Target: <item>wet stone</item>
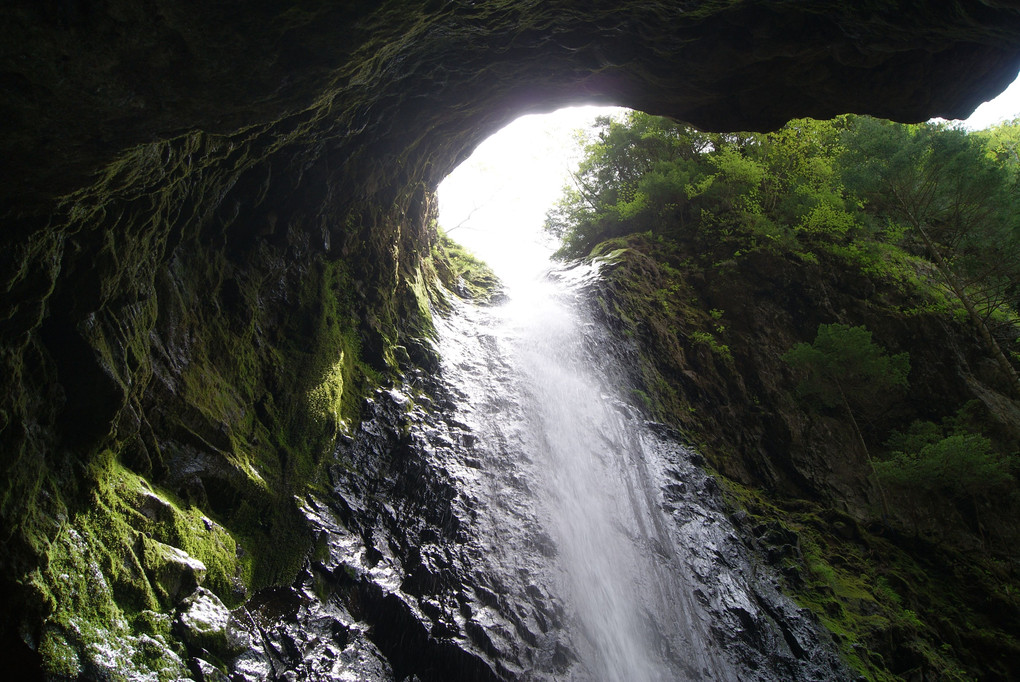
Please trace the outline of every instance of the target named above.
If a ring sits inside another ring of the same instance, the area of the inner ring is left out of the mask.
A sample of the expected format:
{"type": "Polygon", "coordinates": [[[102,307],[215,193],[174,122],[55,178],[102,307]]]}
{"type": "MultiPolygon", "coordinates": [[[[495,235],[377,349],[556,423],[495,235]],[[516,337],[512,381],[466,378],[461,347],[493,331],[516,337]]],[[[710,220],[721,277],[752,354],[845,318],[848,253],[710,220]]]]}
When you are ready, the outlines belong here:
{"type": "MultiPolygon", "coordinates": [[[[598,679],[849,680],[829,642],[815,634],[818,627],[775,589],[779,579],[747,547],[754,534],[731,521],[715,480],[696,464],[699,458],[668,429],[643,421],[637,411],[615,400],[590,418],[592,459],[586,464],[548,470],[548,448],[558,434],[535,431],[534,397],[497,323],[498,308],[465,310],[440,321],[441,372],[414,377],[414,385],[378,391],[365,407],[359,430],[339,444],[328,476],[331,488],[298,501],[315,544],[294,584],[261,591],[233,615],[199,589],[180,618],[196,657],[205,649],[230,662],[231,680],[320,679],[383,681],[527,680],[531,682],[598,679]],[[611,544],[594,543],[578,553],[565,542],[561,522],[570,506],[558,506],[569,491],[552,485],[556,476],[582,474],[590,467],[604,467],[612,476],[578,488],[581,529],[599,530],[585,518],[590,500],[614,500],[627,512],[600,525],[618,535],[611,544]],[[654,665],[628,671],[628,658],[608,664],[599,647],[612,642],[643,645],[654,665]],[[608,586],[605,573],[595,572],[578,582],[567,576],[568,559],[599,563],[605,557],[617,562],[623,585],[608,586]],[[614,590],[631,590],[619,620],[600,622],[600,612],[581,614],[579,597],[612,600],[614,590]],[[251,634],[242,652],[225,645],[231,616],[251,634]]],[[[609,357],[624,356],[595,324],[584,326],[583,352],[609,357]]],[[[780,541],[778,552],[795,546],[795,539],[777,528],[755,529],[780,541]]],[[[607,386],[626,381],[612,367],[597,365],[607,386]]],[[[590,389],[579,394],[599,397],[611,391],[590,389]]]]}
{"type": "Polygon", "coordinates": [[[183,639],[189,646],[210,651],[215,654],[227,658],[234,656],[248,648],[250,641],[250,635],[235,618],[214,593],[200,587],[182,603],[178,620],[179,630],[183,639]]]}
{"type": "Polygon", "coordinates": [[[201,658],[196,657],[190,660],[190,667],[199,682],[230,682],[230,678],[223,672],[213,664],[201,658]]]}

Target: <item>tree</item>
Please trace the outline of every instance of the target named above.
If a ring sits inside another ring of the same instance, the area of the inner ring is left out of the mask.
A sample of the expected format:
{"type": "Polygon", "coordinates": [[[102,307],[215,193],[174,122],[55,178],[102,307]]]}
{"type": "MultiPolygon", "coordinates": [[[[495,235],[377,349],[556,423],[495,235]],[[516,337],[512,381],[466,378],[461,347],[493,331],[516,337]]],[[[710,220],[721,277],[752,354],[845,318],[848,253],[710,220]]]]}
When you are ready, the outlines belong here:
{"type": "Polygon", "coordinates": [[[585,156],[559,204],[547,215],[546,230],[563,240],[562,257],[582,257],[600,240],[643,231],[680,239],[706,237],[718,242],[735,241],[742,248],[793,241],[799,232],[823,232],[832,224],[846,232],[846,203],[843,189],[833,165],[845,121],[822,122],[805,119],[792,122],[781,131],[769,134],[749,133],[707,134],[682,123],[634,112],[624,120],[599,119],[597,133],[585,149],[585,156]]]}
{"type": "MultiPolygon", "coordinates": [[[[906,432],[895,432],[886,444],[890,451],[887,460],[876,463],[877,474],[882,481],[903,491],[908,498],[930,506],[932,500],[950,499],[959,501],[971,500],[975,521],[981,530],[980,498],[986,499],[1009,488],[1014,482],[1011,470],[1015,460],[996,451],[991,440],[959,423],[959,418],[944,420],[942,426],[926,421],[915,421],[906,432]]],[[[917,514],[913,513],[915,533],[919,526],[917,514]]]]}
{"type": "Polygon", "coordinates": [[[976,137],[982,141],[987,155],[996,165],[1005,169],[1010,174],[1014,185],[1020,180],[1020,116],[975,133],[976,137]]]}
{"type": "Polygon", "coordinates": [[[1020,396],[1020,379],[990,330],[988,321],[992,314],[1012,300],[1020,285],[1020,206],[1009,171],[995,163],[979,137],[957,128],[940,124],[909,126],[858,116],[846,135],[846,150],[843,156],[843,173],[852,189],[865,201],[869,212],[889,222],[905,225],[922,244],[954,297],[961,303],[1016,394],[1020,396]]]}
{"type": "Polygon", "coordinates": [[[717,136],[703,133],[688,125],[638,112],[632,112],[622,121],[606,117],[597,118],[595,131],[585,149],[585,155],[559,202],[546,216],[545,230],[564,242],[558,254],[562,257],[583,257],[600,241],[630,233],[649,230],[660,232],[684,222],[687,187],[701,180],[708,166],[704,155],[713,148],[713,141],[717,136]]]}
{"type": "Polygon", "coordinates": [[[813,400],[828,408],[842,406],[876,477],[882,499],[884,514],[889,514],[884,490],[855,415],[855,410],[859,411],[882,404],[892,392],[906,388],[909,369],[909,355],[905,352],[890,356],[884,349],[872,341],[872,333],[863,327],[853,327],[841,324],[821,324],[813,344],[797,343],[782,358],[803,375],[796,388],[797,397],[813,400]]]}
{"type": "Polygon", "coordinates": [[[880,346],[872,341],[872,333],[862,326],[850,326],[838,324],[820,324],[813,344],[797,343],[782,358],[793,367],[804,372],[796,390],[799,397],[819,400],[826,407],[874,405],[881,402],[881,397],[893,391],[906,388],[909,369],[909,356],[906,352],[891,356],[880,346]]]}

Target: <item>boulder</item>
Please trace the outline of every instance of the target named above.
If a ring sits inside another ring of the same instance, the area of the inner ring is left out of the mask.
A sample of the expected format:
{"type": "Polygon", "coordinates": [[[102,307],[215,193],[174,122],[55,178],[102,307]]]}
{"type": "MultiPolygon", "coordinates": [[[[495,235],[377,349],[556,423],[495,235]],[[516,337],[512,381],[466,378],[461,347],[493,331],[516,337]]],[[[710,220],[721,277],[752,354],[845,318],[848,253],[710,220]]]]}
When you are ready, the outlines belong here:
{"type": "Polygon", "coordinates": [[[231,658],[246,650],[250,644],[250,635],[216,595],[204,588],[200,587],[181,603],[177,624],[180,636],[188,646],[198,650],[205,650],[220,658],[231,658]]]}

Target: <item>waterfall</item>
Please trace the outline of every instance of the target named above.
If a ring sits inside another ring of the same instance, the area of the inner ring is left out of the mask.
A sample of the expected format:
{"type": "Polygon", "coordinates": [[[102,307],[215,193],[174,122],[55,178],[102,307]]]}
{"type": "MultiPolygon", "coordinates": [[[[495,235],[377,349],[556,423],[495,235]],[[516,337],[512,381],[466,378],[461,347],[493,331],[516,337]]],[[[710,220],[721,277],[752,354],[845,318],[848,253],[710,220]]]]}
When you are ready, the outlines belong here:
{"type": "Polygon", "coordinates": [[[606,261],[553,268],[536,226],[565,179],[549,173],[555,153],[533,143],[539,138],[560,139],[519,118],[525,134],[497,149],[500,164],[521,151],[535,163],[509,163],[506,180],[531,182],[500,200],[480,186],[481,168],[466,163],[455,173],[471,206],[463,220],[447,220],[496,270],[508,288],[506,302],[483,307],[449,296],[443,313],[434,312],[437,352],[420,351],[400,381],[380,387],[366,400],[355,432],[340,439],[318,487],[297,502],[316,543],[294,585],[267,589],[249,601],[241,614],[251,633],[251,648],[231,663],[232,679],[328,679],[379,682],[611,682],[706,681],[777,682],[854,679],[816,619],[781,593],[777,569],[755,551],[761,524],[729,507],[702,457],[671,429],[647,421],[633,403],[634,349],[588,314],[603,289],[606,261]],[[525,210],[524,199],[546,201],[539,211],[525,210]],[[491,198],[476,207],[475,195],[491,198]]]}
{"type": "MultiPolygon", "coordinates": [[[[518,281],[505,304],[487,309],[464,306],[441,324],[440,349],[446,378],[461,397],[457,415],[479,435],[473,451],[485,454],[480,469],[490,468],[490,509],[517,508],[520,519],[530,516],[555,547],[545,568],[551,591],[563,601],[566,617],[563,635],[578,658],[575,678],[609,681],[737,679],[710,636],[706,617],[696,602],[673,519],[666,514],[662,490],[667,484],[653,444],[661,441],[620,392],[620,378],[625,375],[609,342],[585,313],[580,296],[599,276],[599,263],[552,270],[532,281],[518,281]]],[[[508,532],[494,538],[494,550],[506,553],[508,532]]],[[[505,570],[513,568],[514,558],[510,552],[498,561],[505,570]]]]}
{"type": "Polygon", "coordinates": [[[749,549],[755,531],[744,523],[738,530],[702,457],[665,426],[648,422],[633,404],[630,373],[637,361],[626,340],[616,338],[590,315],[608,262],[552,267],[538,226],[566,180],[558,163],[582,112],[563,111],[558,133],[530,116],[514,122],[515,136],[491,138],[440,187],[441,221],[493,266],[507,287],[507,301],[483,307],[449,296],[449,309],[435,315],[438,368],[409,368],[403,384],[378,390],[365,408],[357,433],[338,447],[329,474],[331,496],[310,499],[302,510],[319,539],[316,559],[299,592],[311,630],[262,631],[266,650],[253,657],[282,669],[295,664],[277,651],[302,651],[303,660],[334,661],[337,649],[356,680],[583,682],[853,680],[813,617],[780,593],[778,576],[749,549]],[[504,169],[495,181],[485,158],[504,169]],[[322,623],[331,623],[332,637],[321,637],[322,623]],[[328,594],[322,605],[309,594],[328,594]]]}
{"type": "Polygon", "coordinates": [[[538,278],[513,281],[507,303],[481,307],[450,297],[450,310],[436,317],[439,366],[411,368],[400,384],[379,388],[365,404],[357,432],[339,442],[322,487],[299,501],[316,545],[293,586],[269,588],[251,599],[237,615],[251,633],[251,648],[231,663],[233,680],[314,679],[439,682],[792,681],[854,679],[813,617],[781,593],[778,572],[753,550],[756,536],[769,530],[724,504],[721,490],[700,456],[667,427],[646,421],[628,400],[633,354],[625,339],[615,338],[585,312],[600,293],[603,263],[551,269],[538,278]]]}

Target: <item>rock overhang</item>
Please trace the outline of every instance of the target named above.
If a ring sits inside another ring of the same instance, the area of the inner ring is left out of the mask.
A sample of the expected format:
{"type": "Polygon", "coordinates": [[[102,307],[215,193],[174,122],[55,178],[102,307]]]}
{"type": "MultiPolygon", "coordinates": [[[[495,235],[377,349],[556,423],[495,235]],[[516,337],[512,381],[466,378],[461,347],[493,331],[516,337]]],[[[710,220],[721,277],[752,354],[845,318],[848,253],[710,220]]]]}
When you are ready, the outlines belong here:
{"type": "MultiPolygon", "coordinates": [[[[2,114],[6,121],[2,202],[11,212],[47,212],[56,196],[75,190],[128,147],[197,130],[236,137],[254,126],[281,125],[288,119],[303,119],[303,139],[320,140],[322,153],[375,157],[398,184],[410,173],[435,184],[479,141],[519,114],[579,102],[612,103],[681,119],[713,131],[775,128],[793,116],[825,117],[851,111],[914,121],[934,116],[961,117],[1009,83],[1020,64],[1020,11],[1009,3],[980,1],[850,4],[828,0],[805,2],[594,2],[581,9],[569,2],[393,2],[365,4],[324,0],[304,2],[217,3],[194,7],[159,0],[145,12],[126,0],[96,3],[24,3],[6,11],[2,114]]],[[[350,172],[376,175],[355,165],[350,172]]]]}

